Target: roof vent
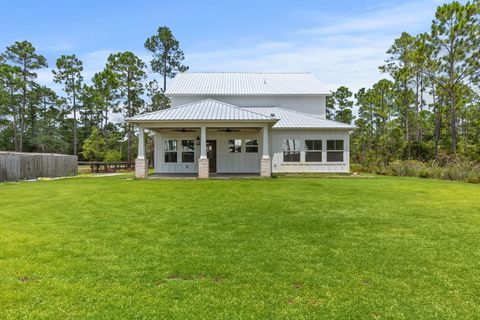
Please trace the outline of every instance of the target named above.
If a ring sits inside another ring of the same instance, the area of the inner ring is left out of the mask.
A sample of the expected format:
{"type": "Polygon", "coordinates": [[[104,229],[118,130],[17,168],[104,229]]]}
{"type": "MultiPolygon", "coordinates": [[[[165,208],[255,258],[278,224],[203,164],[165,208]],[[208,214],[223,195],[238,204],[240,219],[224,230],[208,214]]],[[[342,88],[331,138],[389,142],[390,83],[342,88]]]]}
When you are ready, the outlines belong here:
{"type": "Polygon", "coordinates": [[[271,117],[275,117],[275,114],[273,113],[270,114],[271,117]]]}
{"type": "Polygon", "coordinates": [[[264,78],[264,85],[266,85],[266,78],[264,78]]]}

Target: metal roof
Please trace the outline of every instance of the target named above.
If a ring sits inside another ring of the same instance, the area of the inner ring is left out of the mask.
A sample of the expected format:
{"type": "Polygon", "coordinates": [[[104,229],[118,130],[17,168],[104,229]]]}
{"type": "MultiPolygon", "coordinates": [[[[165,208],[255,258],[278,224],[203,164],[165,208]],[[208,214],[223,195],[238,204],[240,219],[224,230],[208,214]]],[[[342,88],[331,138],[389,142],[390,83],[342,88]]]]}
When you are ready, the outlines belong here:
{"type": "Polygon", "coordinates": [[[210,99],[200,101],[182,105],[175,107],[148,113],[143,114],[128,118],[127,121],[131,122],[154,121],[254,121],[275,122],[279,120],[268,115],[257,113],[255,111],[243,109],[230,104],[210,99]]]}
{"type": "Polygon", "coordinates": [[[274,129],[289,128],[297,128],[320,129],[345,129],[347,130],[356,128],[355,126],[331,120],[326,119],[318,115],[313,115],[293,110],[277,107],[248,107],[244,109],[258,113],[271,116],[280,120],[273,126],[274,129]]]}
{"type": "Polygon", "coordinates": [[[314,75],[310,73],[178,73],[169,88],[165,91],[167,96],[184,95],[324,95],[330,93],[314,75]]]}

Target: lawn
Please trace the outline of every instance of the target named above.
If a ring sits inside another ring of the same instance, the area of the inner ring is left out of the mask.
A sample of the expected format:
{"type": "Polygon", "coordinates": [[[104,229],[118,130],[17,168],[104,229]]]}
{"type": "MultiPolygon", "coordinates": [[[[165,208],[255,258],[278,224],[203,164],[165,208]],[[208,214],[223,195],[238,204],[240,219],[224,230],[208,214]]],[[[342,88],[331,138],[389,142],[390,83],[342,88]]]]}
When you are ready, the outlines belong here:
{"type": "Polygon", "coordinates": [[[124,175],[105,178],[83,178],[36,182],[0,184],[0,317],[10,319],[102,319],[113,318],[152,319],[320,319],[475,319],[480,313],[480,185],[413,178],[376,177],[370,178],[297,178],[218,180],[133,180],[124,175]]]}

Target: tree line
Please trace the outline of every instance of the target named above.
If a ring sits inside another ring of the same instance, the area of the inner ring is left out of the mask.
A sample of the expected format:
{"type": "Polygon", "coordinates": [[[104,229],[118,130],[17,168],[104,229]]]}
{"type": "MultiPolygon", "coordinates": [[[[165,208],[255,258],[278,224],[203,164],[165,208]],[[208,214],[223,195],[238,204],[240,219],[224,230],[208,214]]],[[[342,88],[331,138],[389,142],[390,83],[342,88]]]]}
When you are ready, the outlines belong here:
{"type": "Polygon", "coordinates": [[[378,68],[388,77],[377,82],[370,88],[362,88],[354,94],[345,86],[338,88],[327,101],[327,116],[331,119],[354,124],[358,127],[353,133],[351,147],[353,161],[359,163],[387,163],[399,159],[414,159],[424,161],[439,160],[451,157],[461,157],[469,160],[480,161],[480,97],[479,93],[480,75],[480,1],[475,1],[462,4],[456,1],[438,7],[429,31],[416,35],[403,32],[388,49],[386,63],[378,68]],[[359,114],[355,117],[352,109],[355,104],[359,114]]]}
{"type": "Polygon", "coordinates": [[[133,126],[125,123],[115,123],[111,118],[113,114],[120,114],[124,117],[130,117],[142,112],[154,111],[169,107],[169,101],[164,94],[166,87],[167,78],[171,78],[178,72],[184,72],[189,68],[182,64],[184,56],[179,44],[168,27],[164,26],[159,28],[155,34],[146,40],[144,46],[153,55],[150,64],[151,71],[160,75],[163,80],[163,85],[159,85],[156,79],[148,81],[146,64],[132,52],[120,52],[109,55],[103,70],[95,74],[89,83],[85,83],[83,76],[83,62],[75,55],[63,55],[58,58],[52,71],[54,82],[62,86],[63,95],[59,95],[50,88],[39,84],[37,72],[49,66],[46,59],[29,41],[17,41],[0,54],[0,150],[11,150],[21,152],[52,152],[73,154],[87,160],[132,161],[134,157],[134,145],[133,126]]]}
{"type": "MultiPolygon", "coordinates": [[[[429,31],[415,35],[404,32],[391,44],[384,64],[378,68],[386,77],[369,88],[362,88],[355,93],[343,86],[334,91],[327,101],[327,118],[358,126],[353,132],[351,142],[352,161],[358,163],[389,163],[398,159],[414,159],[426,161],[457,157],[480,161],[480,20],[480,0],[462,4],[456,1],[438,6],[429,31]]],[[[170,29],[166,26],[158,28],[156,33],[145,41],[144,46],[152,55],[150,70],[161,75],[162,83],[147,78],[147,64],[132,52],[121,52],[109,55],[103,70],[95,74],[88,84],[83,80],[83,62],[74,55],[63,55],[57,59],[53,73],[54,81],[62,86],[64,94],[59,95],[50,88],[40,85],[37,80],[37,71],[48,67],[47,61],[29,41],[16,42],[0,54],[0,150],[6,150],[79,154],[81,159],[110,161],[133,160],[136,145],[131,124],[112,122],[112,115],[119,114],[125,117],[170,107],[168,98],[164,95],[167,79],[189,68],[183,64],[184,54],[170,29]]],[[[151,141],[147,141],[147,148],[152,148],[151,141]]]]}

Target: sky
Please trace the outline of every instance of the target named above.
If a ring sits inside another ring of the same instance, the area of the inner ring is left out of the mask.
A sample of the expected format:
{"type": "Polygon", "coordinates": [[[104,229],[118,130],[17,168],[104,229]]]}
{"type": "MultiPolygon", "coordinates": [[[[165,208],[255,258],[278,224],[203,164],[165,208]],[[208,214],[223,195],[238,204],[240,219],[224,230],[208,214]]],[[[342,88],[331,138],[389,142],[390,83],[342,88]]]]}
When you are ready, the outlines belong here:
{"type": "MultiPolygon", "coordinates": [[[[85,0],[81,1],[24,0],[18,1],[5,1],[2,6],[5,12],[0,19],[0,52],[16,41],[27,40],[33,43],[39,53],[46,57],[50,67],[54,67],[56,59],[63,54],[75,54],[84,62],[84,78],[88,81],[94,73],[103,69],[109,54],[121,51],[132,51],[148,63],[150,55],[143,47],[145,40],[156,32],[157,27],[165,25],[170,27],[185,54],[185,62],[192,72],[208,71],[241,72],[312,72],[332,91],[343,84],[355,91],[362,87],[367,87],[384,77],[377,69],[385,61],[387,50],[403,30],[413,34],[428,31],[437,6],[445,2],[440,0],[366,1],[343,0],[327,1],[294,0],[286,1],[259,0],[225,1],[184,1],[180,0],[160,1],[85,0]]],[[[38,72],[40,82],[59,91],[60,87],[53,83],[51,69],[46,69],[38,72]]]]}

